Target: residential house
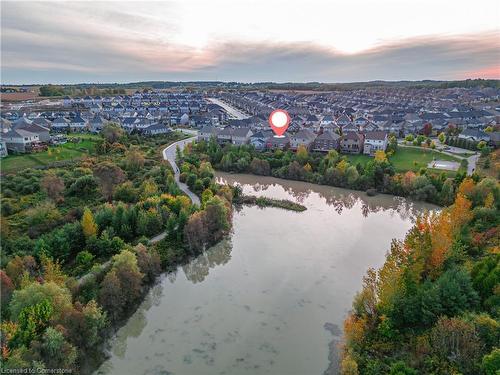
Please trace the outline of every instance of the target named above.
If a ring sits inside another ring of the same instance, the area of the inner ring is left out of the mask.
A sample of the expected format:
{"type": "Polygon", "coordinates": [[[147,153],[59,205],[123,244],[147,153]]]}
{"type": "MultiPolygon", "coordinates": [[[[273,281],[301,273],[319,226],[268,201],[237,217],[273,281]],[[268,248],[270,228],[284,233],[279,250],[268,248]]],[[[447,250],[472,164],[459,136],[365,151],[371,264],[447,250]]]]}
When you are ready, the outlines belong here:
{"type": "Polygon", "coordinates": [[[363,153],[369,155],[374,155],[376,151],[380,150],[384,151],[387,149],[388,139],[388,133],[383,131],[374,131],[365,133],[363,153]]]}
{"type": "Polygon", "coordinates": [[[172,131],[169,127],[165,125],[160,123],[156,123],[144,129],[142,134],[149,135],[153,135],[166,134],[172,131]]]}
{"type": "Polygon", "coordinates": [[[259,131],[251,135],[249,142],[256,150],[261,151],[265,149],[266,147],[266,142],[268,138],[272,136],[272,132],[268,131],[259,131]]]}
{"type": "Polygon", "coordinates": [[[249,143],[250,137],[252,136],[253,132],[247,127],[243,128],[236,128],[232,130],[231,141],[234,145],[240,145],[249,143]]]}
{"type": "Polygon", "coordinates": [[[105,124],[105,120],[99,115],[95,115],[89,122],[89,127],[91,132],[95,133],[99,133],[101,131],[105,124]]]}
{"type": "Polygon", "coordinates": [[[69,129],[69,127],[70,121],[63,117],[58,117],[57,119],[56,117],[52,123],[52,130],[59,131],[65,131],[69,129]]]}
{"type": "Polygon", "coordinates": [[[328,126],[334,123],[334,119],[332,115],[325,115],[322,119],[320,123],[321,126],[328,126]]]}
{"type": "Polygon", "coordinates": [[[462,139],[471,140],[476,142],[483,141],[488,142],[490,141],[490,137],[487,133],[480,130],[474,129],[464,129],[458,136],[458,138],[462,139]]]}
{"type": "Polygon", "coordinates": [[[339,146],[339,142],[341,137],[337,133],[330,131],[326,131],[316,137],[313,143],[312,150],[320,152],[326,152],[332,150],[338,150],[339,146]]]}
{"type": "Polygon", "coordinates": [[[216,138],[220,129],[217,128],[212,126],[206,126],[199,130],[198,135],[198,141],[209,141],[212,137],[216,138]]]}
{"type": "Polygon", "coordinates": [[[363,150],[364,138],[363,134],[355,132],[347,132],[342,136],[340,144],[341,151],[345,153],[358,154],[362,152],[363,150]]]}
{"type": "Polygon", "coordinates": [[[280,149],[282,150],[288,148],[290,145],[290,139],[288,135],[285,135],[281,137],[273,136],[269,137],[266,142],[266,147],[269,149],[280,149]]]}
{"type": "Polygon", "coordinates": [[[297,150],[298,146],[303,146],[307,149],[309,149],[314,141],[316,137],[316,134],[309,129],[301,129],[296,133],[290,136],[290,148],[293,150],[297,150]]]}
{"type": "Polygon", "coordinates": [[[16,127],[15,129],[22,129],[24,130],[38,135],[40,143],[41,142],[45,142],[45,143],[49,142],[50,138],[49,129],[40,125],[34,124],[36,123],[31,123],[31,124],[20,127],[16,127]]]}
{"type": "Polygon", "coordinates": [[[80,114],[78,114],[72,119],[71,119],[69,124],[72,131],[79,131],[86,130],[87,128],[87,124],[86,120],[83,119],[80,114]]]}
{"type": "Polygon", "coordinates": [[[338,125],[343,128],[343,127],[348,125],[352,123],[351,119],[350,118],[347,114],[343,113],[338,117],[336,121],[337,125],[338,125]]]}
{"type": "Polygon", "coordinates": [[[27,131],[23,129],[13,129],[9,131],[1,134],[2,138],[6,145],[6,149],[17,152],[25,152],[29,150],[32,145],[39,142],[39,137],[37,134],[27,131]]]}
{"type": "Polygon", "coordinates": [[[342,133],[353,132],[359,132],[359,127],[354,123],[349,123],[342,127],[342,133]]]}

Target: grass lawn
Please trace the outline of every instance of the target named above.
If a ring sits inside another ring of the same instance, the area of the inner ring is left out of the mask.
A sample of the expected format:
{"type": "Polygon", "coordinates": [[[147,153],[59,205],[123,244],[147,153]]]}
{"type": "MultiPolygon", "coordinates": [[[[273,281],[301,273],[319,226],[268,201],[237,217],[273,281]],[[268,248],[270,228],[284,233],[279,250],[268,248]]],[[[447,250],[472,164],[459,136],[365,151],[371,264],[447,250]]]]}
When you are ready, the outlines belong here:
{"type": "Polygon", "coordinates": [[[79,143],[68,142],[62,145],[49,147],[49,150],[37,153],[18,155],[9,155],[1,160],[1,169],[3,173],[8,173],[13,172],[27,168],[37,167],[47,165],[54,162],[79,159],[94,152],[96,140],[100,138],[98,135],[86,134],[80,134],[76,135],[71,135],[67,138],[77,137],[84,140],[79,143]]]}
{"type": "MultiPolygon", "coordinates": [[[[460,161],[459,159],[449,155],[434,150],[422,148],[415,148],[399,147],[395,154],[388,158],[392,164],[393,164],[397,172],[405,172],[409,170],[417,171],[421,168],[427,168],[428,163],[433,160],[460,161]]],[[[349,162],[354,165],[358,163],[364,164],[373,158],[366,155],[346,155],[349,162]]],[[[438,171],[442,173],[442,170],[438,171]]]]}
{"type": "Polygon", "coordinates": [[[367,155],[361,154],[354,155],[348,154],[349,155],[344,155],[342,156],[346,156],[348,161],[352,164],[355,165],[359,163],[363,165],[367,163],[369,161],[373,159],[374,158],[367,155]]]}
{"type": "Polygon", "coordinates": [[[428,163],[434,160],[438,160],[455,161],[460,162],[460,159],[454,157],[434,150],[422,148],[409,148],[399,147],[393,156],[390,157],[390,161],[394,166],[397,172],[404,172],[410,170],[417,171],[421,168],[427,168],[428,163]]]}

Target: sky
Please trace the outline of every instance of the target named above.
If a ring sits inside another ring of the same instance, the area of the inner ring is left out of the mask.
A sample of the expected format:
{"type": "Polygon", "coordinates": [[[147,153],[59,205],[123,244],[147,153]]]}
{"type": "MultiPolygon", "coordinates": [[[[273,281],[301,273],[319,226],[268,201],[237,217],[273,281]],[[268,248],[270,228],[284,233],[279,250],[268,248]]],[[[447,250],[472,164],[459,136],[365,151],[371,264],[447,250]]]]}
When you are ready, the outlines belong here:
{"type": "Polygon", "coordinates": [[[45,1],[1,0],[1,83],[6,84],[133,82],[151,80],[174,81],[196,80],[252,82],[354,82],[378,80],[417,80],[424,79],[447,80],[474,78],[500,78],[500,2],[496,0],[221,0],[120,1],[45,1]]]}

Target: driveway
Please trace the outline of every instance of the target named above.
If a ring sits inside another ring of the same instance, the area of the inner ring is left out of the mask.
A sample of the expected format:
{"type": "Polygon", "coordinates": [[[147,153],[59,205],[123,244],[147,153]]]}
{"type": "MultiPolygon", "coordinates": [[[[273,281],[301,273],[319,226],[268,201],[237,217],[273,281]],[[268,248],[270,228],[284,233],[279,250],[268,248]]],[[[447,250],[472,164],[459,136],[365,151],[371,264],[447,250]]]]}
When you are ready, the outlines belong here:
{"type": "Polygon", "coordinates": [[[195,136],[176,142],[172,144],[163,150],[163,158],[169,162],[173,169],[174,173],[175,180],[182,191],[191,199],[192,203],[199,206],[200,204],[200,200],[197,195],[190,191],[187,185],[179,181],[180,171],[178,166],[176,163],[176,148],[179,147],[181,151],[183,150],[186,145],[196,140],[198,138],[195,136]]]}

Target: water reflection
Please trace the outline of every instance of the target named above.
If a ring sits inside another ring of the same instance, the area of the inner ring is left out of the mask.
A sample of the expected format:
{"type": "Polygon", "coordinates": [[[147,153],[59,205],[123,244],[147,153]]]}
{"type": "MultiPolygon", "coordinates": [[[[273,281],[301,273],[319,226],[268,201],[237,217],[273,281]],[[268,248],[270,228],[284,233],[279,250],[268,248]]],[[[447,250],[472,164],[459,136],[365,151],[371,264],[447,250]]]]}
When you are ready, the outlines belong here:
{"type": "Polygon", "coordinates": [[[198,283],[204,281],[209,274],[210,269],[220,265],[226,264],[231,258],[232,243],[230,238],[229,238],[222,241],[197,257],[181,268],[183,270],[187,279],[193,283],[198,283]]]}
{"type": "Polygon", "coordinates": [[[338,352],[335,347],[341,338],[342,323],[368,267],[380,267],[393,238],[401,239],[412,224],[414,214],[435,207],[385,195],[367,197],[365,193],[272,178],[220,174],[219,178],[231,183],[240,182],[245,193],[281,199],[294,199],[307,206],[308,210],[300,213],[283,210],[245,206],[233,215],[233,230],[230,237],[173,272],[164,275],[152,289],[144,302],[111,343],[110,359],[101,366],[98,373],[112,375],[130,374],[249,375],[282,374],[293,375],[337,373],[338,352]]]}
{"type": "Polygon", "coordinates": [[[341,215],[344,210],[359,206],[362,214],[366,218],[371,214],[375,214],[382,211],[389,211],[391,215],[396,213],[403,220],[414,219],[421,211],[420,207],[410,200],[402,197],[398,197],[381,194],[374,197],[367,196],[365,192],[355,191],[323,185],[312,184],[298,181],[286,180],[263,176],[256,177],[252,175],[236,174],[231,174],[218,172],[216,176],[217,182],[222,183],[237,184],[243,187],[245,193],[250,194],[261,193],[256,195],[267,195],[262,193],[270,192],[269,193],[274,196],[281,190],[284,199],[292,197],[299,203],[304,204],[311,196],[316,196],[329,206],[333,207],[334,211],[341,215]],[[254,181],[258,178],[258,182],[254,181]]]}

